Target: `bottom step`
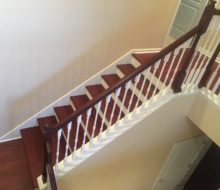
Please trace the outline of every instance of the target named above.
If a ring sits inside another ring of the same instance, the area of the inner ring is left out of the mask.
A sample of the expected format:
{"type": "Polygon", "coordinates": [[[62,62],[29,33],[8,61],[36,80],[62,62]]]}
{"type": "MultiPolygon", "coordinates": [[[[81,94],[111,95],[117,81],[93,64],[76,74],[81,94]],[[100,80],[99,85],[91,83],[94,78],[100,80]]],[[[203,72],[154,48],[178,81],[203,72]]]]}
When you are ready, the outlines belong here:
{"type": "Polygon", "coordinates": [[[34,189],[31,177],[30,176],[30,172],[28,167],[28,163],[26,157],[22,141],[22,139],[16,139],[18,140],[14,140],[6,142],[0,143],[0,158],[1,162],[0,173],[0,189],[3,190],[32,190],[34,189]]]}
{"type": "Polygon", "coordinates": [[[41,175],[44,167],[43,168],[44,158],[44,149],[43,140],[39,127],[33,127],[31,128],[22,129],[21,131],[21,134],[24,146],[25,152],[27,158],[30,171],[34,187],[38,187],[37,181],[37,177],[41,175]]]}

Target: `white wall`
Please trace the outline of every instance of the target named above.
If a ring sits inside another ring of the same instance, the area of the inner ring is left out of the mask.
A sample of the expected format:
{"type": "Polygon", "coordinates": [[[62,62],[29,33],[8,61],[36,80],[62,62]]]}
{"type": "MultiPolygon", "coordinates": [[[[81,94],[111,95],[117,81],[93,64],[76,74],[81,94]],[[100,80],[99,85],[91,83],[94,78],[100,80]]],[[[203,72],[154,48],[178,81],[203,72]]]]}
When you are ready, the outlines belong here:
{"type": "Polygon", "coordinates": [[[58,188],[64,190],[73,190],[71,189],[84,190],[86,189],[95,190],[150,190],[173,145],[177,142],[201,135],[201,131],[190,122],[186,117],[187,113],[195,98],[196,97],[180,97],[173,100],[146,118],[130,130],[112,142],[93,156],[70,172],[58,181],[58,188]]]}
{"type": "Polygon", "coordinates": [[[80,0],[39,0],[35,1],[31,0],[0,0],[0,62],[1,66],[0,73],[0,117],[1,125],[0,136],[35,113],[74,87],[108,65],[117,58],[133,48],[147,48],[160,47],[167,31],[177,0],[159,0],[155,1],[149,0],[80,0]]]}

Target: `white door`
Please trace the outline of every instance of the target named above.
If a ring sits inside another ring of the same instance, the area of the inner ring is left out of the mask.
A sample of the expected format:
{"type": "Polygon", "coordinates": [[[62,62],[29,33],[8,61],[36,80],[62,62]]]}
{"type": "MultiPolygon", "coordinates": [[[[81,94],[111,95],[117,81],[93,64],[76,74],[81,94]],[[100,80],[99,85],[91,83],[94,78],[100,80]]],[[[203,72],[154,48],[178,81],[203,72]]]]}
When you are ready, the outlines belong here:
{"type": "Polygon", "coordinates": [[[205,7],[208,2],[208,0],[181,0],[181,2],[178,10],[173,24],[170,32],[170,36],[176,39],[183,35],[184,34],[198,24],[199,20],[200,19],[205,7]]]}
{"type": "Polygon", "coordinates": [[[156,179],[154,184],[152,188],[152,190],[182,190],[186,182],[207,151],[211,144],[211,140],[206,136],[200,136],[195,138],[180,142],[175,144],[169,155],[162,168],[159,175],[156,179]]]}

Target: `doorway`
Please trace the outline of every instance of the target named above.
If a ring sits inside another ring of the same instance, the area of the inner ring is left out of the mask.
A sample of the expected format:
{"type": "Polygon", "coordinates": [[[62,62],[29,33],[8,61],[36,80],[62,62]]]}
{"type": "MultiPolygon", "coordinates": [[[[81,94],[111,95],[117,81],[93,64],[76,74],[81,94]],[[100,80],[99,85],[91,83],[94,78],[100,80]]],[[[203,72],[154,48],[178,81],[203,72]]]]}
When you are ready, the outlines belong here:
{"type": "Polygon", "coordinates": [[[208,1],[209,0],[181,0],[178,10],[173,23],[169,34],[172,38],[176,39],[178,38],[187,32],[195,26],[197,25],[200,19],[206,5],[207,5],[208,1]]]}

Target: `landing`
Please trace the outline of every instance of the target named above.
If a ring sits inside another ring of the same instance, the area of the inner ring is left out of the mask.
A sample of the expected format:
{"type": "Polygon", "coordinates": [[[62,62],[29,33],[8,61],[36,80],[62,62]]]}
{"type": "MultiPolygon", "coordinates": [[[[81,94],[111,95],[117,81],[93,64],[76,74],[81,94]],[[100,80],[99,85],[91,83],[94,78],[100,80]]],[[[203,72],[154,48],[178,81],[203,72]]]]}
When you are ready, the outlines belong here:
{"type": "Polygon", "coordinates": [[[0,190],[34,190],[33,185],[31,179],[27,162],[22,142],[22,138],[17,140],[10,141],[8,142],[0,143],[0,159],[1,163],[0,172],[0,190]]]}

